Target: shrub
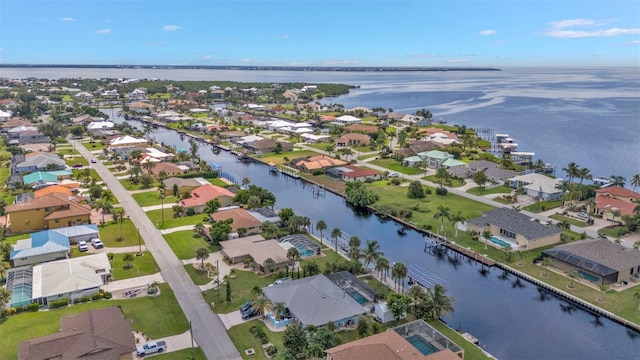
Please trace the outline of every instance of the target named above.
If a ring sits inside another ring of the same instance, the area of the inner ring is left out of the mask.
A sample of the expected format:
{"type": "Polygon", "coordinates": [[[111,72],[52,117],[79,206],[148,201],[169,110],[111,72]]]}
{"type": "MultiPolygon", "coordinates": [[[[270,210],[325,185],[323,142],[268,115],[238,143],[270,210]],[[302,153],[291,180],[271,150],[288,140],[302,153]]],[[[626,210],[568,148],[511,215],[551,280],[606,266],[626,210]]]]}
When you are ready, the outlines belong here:
{"type": "Polygon", "coordinates": [[[52,309],[64,307],[69,305],[69,299],[65,298],[61,299],[55,300],[49,303],[49,308],[52,309]]]}
{"type": "Polygon", "coordinates": [[[272,357],[276,355],[278,352],[278,348],[274,345],[269,345],[265,350],[268,356],[272,357]]]}
{"type": "Polygon", "coordinates": [[[101,299],[101,297],[102,297],[100,293],[96,293],[92,295],[91,298],[94,301],[101,299]]]}
{"type": "Polygon", "coordinates": [[[394,185],[399,185],[401,184],[401,180],[399,178],[395,178],[391,180],[390,183],[394,185]]]}
{"type": "Polygon", "coordinates": [[[432,194],[432,190],[431,189],[427,187],[427,188],[424,189],[425,194],[430,195],[432,194]]]}
{"type": "Polygon", "coordinates": [[[436,188],[436,194],[439,195],[447,195],[448,191],[446,188],[436,188]]]}
{"type": "Polygon", "coordinates": [[[319,169],[315,170],[312,173],[313,177],[314,176],[322,175],[323,173],[323,171],[319,169]]]}
{"type": "Polygon", "coordinates": [[[112,297],[112,293],[108,292],[105,292],[103,296],[105,300],[106,299],[111,299],[112,297]]]}
{"type": "Polygon", "coordinates": [[[88,302],[90,298],[89,296],[84,296],[81,298],[81,302],[84,303],[88,302]]]}
{"type": "Polygon", "coordinates": [[[28,305],[27,306],[27,311],[30,311],[35,312],[39,310],[39,304],[37,303],[32,303],[28,305]]]}
{"type": "Polygon", "coordinates": [[[108,260],[113,260],[114,256],[114,253],[110,253],[112,252],[108,253],[107,254],[108,260]]]}
{"type": "Polygon", "coordinates": [[[195,215],[195,209],[191,208],[189,208],[188,210],[187,208],[186,214],[187,216],[191,216],[195,215]]]}

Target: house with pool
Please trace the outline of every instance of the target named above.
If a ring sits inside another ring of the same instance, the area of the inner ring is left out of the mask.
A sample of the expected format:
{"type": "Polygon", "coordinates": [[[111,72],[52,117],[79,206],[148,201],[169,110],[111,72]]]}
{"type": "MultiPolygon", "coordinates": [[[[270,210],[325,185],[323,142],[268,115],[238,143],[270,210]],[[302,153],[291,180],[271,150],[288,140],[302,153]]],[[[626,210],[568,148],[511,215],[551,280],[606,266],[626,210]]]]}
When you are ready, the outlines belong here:
{"type": "Polygon", "coordinates": [[[554,267],[565,272],[576,271],[579,276],[597,285],[606,285],[615,284],[626,285],[630,282],[640,282],[640,252],[634,249],[624,247],[604,238],[589,239],[561,245],[542,251],[542,256],[550,258],[554,267]]]}
{"type": "Polygon", "coordinates": [[[323,326],[330,322],[334,323],[337,329],[356,326],[359,315],[368,313],[369,309],[357,301],[354,296],[349,293],[324,275],[315,275],[266,287],[262,289],[265,297],[269,299],[272,303],[283,302],[292,316],[288,318],[277,321],[271,313],[266,316],[275,328],[281,328],[298,320],[303,327],[308,325],[323,326]]]}
{"type": "Polygon", "coordinates": [[[522,213],[512,209],[506,208],[498,208],[483,213],[482,217],[473,219],[467,221],[467,231],[474,230],[481,234],[488,229],[491,233],[490,238],[485,240],[481,235],[480,240],[490,245],[499,248],[510,248],[513,250],[529,250],[554,244],[560,241],[561,229],[554,225],[541,223],[522,213]]]}

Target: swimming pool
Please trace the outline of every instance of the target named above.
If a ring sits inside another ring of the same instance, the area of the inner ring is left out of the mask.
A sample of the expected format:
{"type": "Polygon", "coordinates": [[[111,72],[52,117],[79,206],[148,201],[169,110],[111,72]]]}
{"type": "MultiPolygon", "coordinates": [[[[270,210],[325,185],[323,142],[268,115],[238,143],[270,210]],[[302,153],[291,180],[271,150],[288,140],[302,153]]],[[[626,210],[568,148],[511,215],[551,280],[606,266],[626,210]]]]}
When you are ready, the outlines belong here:
{"type": "Polygon", "coordinates": [[[577,271],[580,276],[589,281],[595,283],[597,283],[601,280],[597,277],[592,275],[581,271],[577,271]]]}
{"type": "Polygon", "coordinates": [[[314,255],[315,254],[313,250],[310,249],[306,246],[301,244],[302,245],[298,245],[295,247],[299,250],[301,258],[302,257],[309,257],[314,255]]]}
{"type": "Polygon", "coordinates": [[[353,288],[348,288],[344,291],[360,304],[363,305],[369,302],[369,300],[356,290],[353,288]]]}
{"type": "Polygon", "coordinates": [[[492,236],[489,239],[490,241],[503,247],[506,247],[511,248],[512,246],[511,244],[496,237],[492,236]]]}
{"type": "Polygon", "coordinates": [[[17,285],[12,289],[11,302],[11,306],[14,307],[24,306],[31,303],[31,297],[32,291],[31,286],[24,284],[17,285]]]}
{"type": "Polygon", "coordinates": [[[424,355],[428,355],[439,351],[438,348],[426,341],[422,336],[418,335],[414,335],[406,339],[407,341],[424,355]]]}

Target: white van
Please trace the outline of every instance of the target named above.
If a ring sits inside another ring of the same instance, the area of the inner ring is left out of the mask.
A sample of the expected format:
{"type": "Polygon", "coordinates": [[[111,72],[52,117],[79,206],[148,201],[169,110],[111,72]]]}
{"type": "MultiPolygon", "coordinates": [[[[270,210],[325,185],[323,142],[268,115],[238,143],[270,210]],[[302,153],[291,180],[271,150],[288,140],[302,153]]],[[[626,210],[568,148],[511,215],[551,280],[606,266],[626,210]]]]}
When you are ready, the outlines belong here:
{"type": "Polygon", "coordinates": [[[99,249],[104,247],[102,241],[98,238],[94,238],[90,240],[94,248],[99,249]]]}

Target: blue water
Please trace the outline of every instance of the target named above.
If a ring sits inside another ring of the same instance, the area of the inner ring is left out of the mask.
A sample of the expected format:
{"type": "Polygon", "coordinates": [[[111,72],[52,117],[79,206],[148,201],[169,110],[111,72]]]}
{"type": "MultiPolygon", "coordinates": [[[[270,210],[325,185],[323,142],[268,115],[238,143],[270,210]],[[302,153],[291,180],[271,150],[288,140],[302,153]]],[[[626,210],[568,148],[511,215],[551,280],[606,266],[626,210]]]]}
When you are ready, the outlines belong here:
{"type": "Polygon", "coordinates": [[[428,355],[439,351],[436,347],[428,342],[423,338],[419,335],[414,335],[406,339],[407,341],[424,355],[428,355]]]}
{"type": "Polygon", "coordinates": [[[492,236],[490,237],[490,241],[503,247],[511,247],[511,244],[500,239],[496,237],[492,236]]]}
{"type": "Polygon", "coordinates": [[[580,276],[587,280],[591,282],[597,283],[601,280],[597,277],[592,275],[581,271],[577,271],[580,276]]]}
{"type": "Polygon", "coordinates": [[[356,290],[352,288],[348,288],[344,291],[360,304],[363,305],[369,302],[369,300],[356,290]]]}
{"type": "Polygon", "coordinates": [[[299,250],[301,258],[302,257],[309,257],[315,255],[315,253],[314,251],[309,249],[304,245],[298,245],[297,248],[299,250]]]}
{"type": "Polygon", "coordinates": [[[11,299],[11,307],[15,307],[27,305],[31,303],[32,287],[27,285],[23,284],[15,286],[12,290],[11,299]]]}

